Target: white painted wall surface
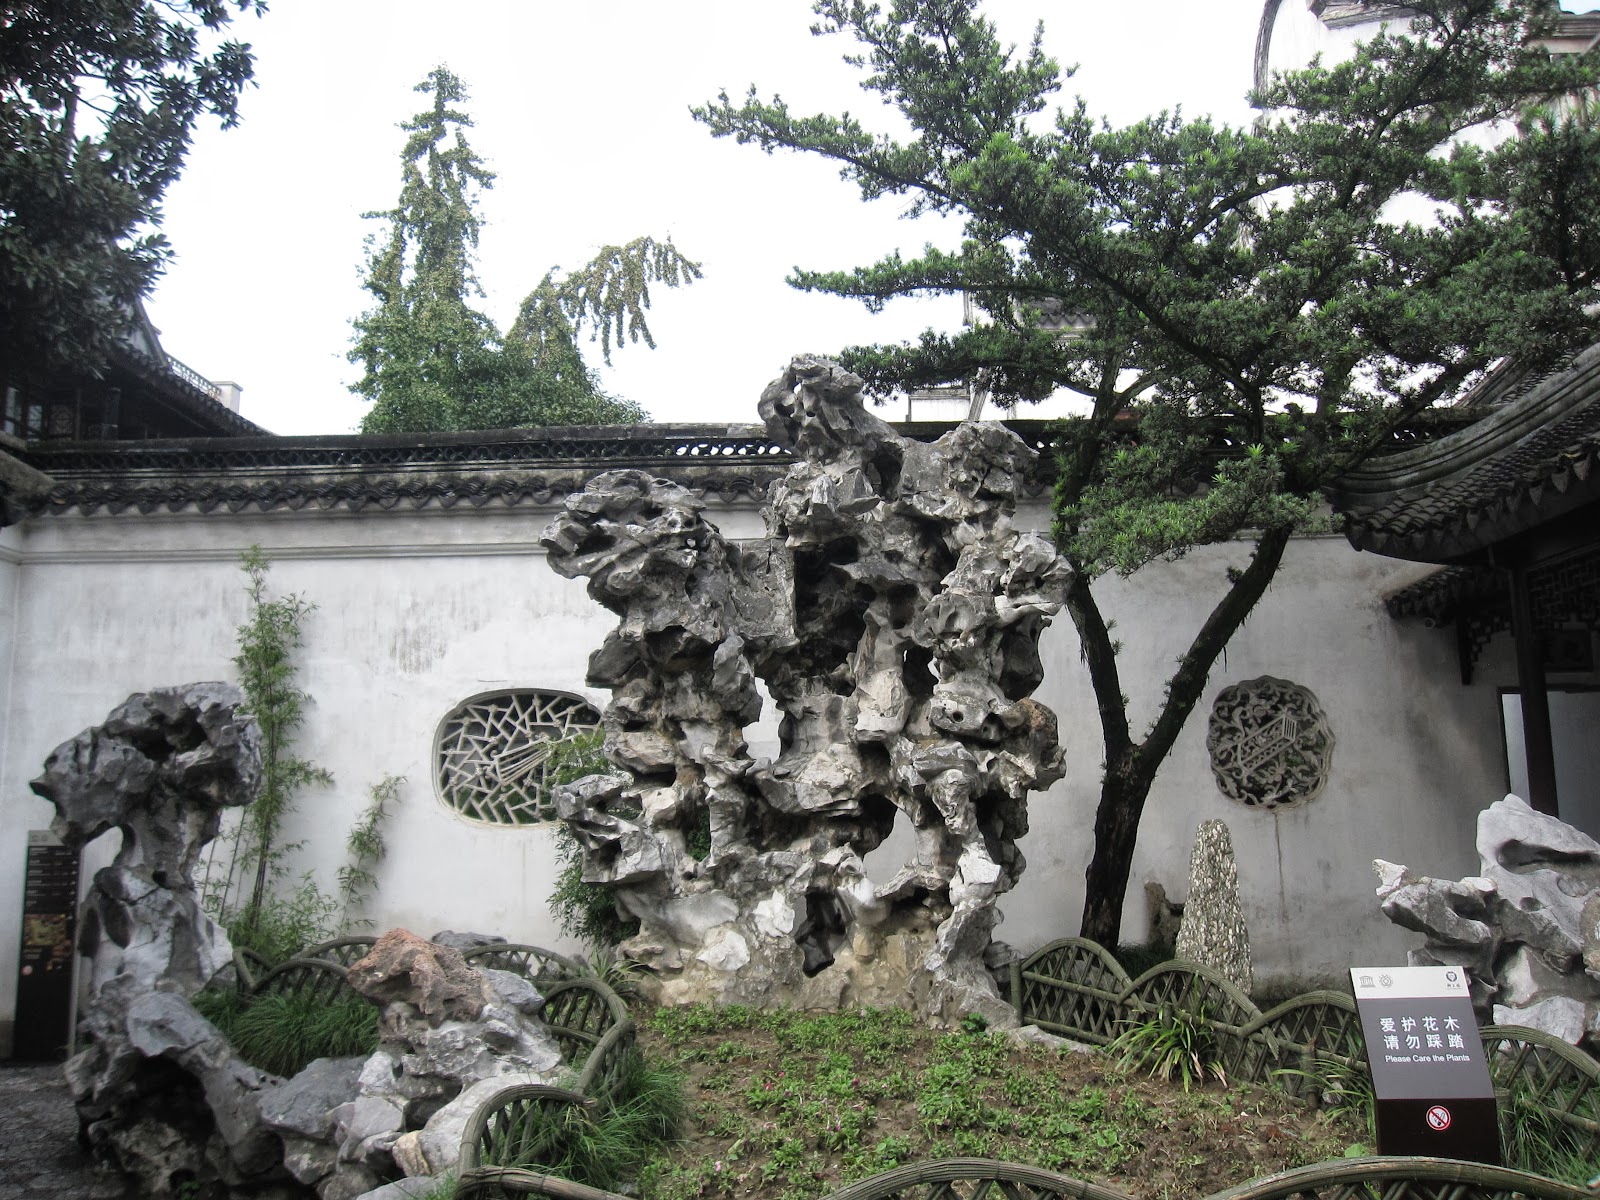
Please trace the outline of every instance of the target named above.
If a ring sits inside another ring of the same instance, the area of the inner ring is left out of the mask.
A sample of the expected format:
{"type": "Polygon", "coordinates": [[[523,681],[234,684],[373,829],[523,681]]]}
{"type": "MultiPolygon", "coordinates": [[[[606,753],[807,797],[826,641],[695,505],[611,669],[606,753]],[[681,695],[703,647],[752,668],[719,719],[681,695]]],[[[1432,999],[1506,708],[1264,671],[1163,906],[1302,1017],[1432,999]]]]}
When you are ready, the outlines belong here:
{"type": "MultiPolygon", "coordinates": [[[[48,825],[52,810],[26,788],[48,752],[139,689],[234,676],[235,630],[247,613],[238,553],[255,542],[269,553],[273,594],[299,591],[318,606],[305,622],[300,684],[313,697],[298,752],[334,772],[334,786],[306,790],[285,836],[307,842],[293,864],[330,886],[367,787],[388,772],[406,776],[372,915],[380,927],[475,929],[567,950],[544,903],[554,872],[551,830],[486,828],[456,817],[437,799],[430,756],[437,724],[461,699],[496,688],[535,687],[571,692],[602,706],[607,698],[582,684],[587,658],[614,622],[583,590],[549,570],[536,540],[551,512],[460,507],[444,512],[389,511],[41,518],[0,534],[0,664],[14,644],[0,773],[0,896],[20,898],[26,829],[48,825]]],[[[1296,541],[1273,587],[1220,666],[1153,791],[1134,867],[1124,937],[1139,941],[1146,928],[1142,882],[1151,877],[1182,898],[1192,833],[1201,820],[1219,816],[1231,825],[1260,975],[1328,975],[1352,960],[1401,962],[1408,939],[1376,913],[1369,860],[1381,855],[1445,877],[1470,871],[1473,814],[1501,793],[1496,685],[1510,680],[1508,661],[1469,689],[1458,684],[1452,632],[1391,621],[1381,599],[1429,569],[1355,553],[1339,538],[1296,541]],[[1317,693],[1337,738],[1329,787],[1305,808],[1264,814],[1223,798],[1211,779],[1204,732],[1211,701],[1222,686],[1263,673],[1289,678],[1317,693]]],[[[1008,918],[999,935],[1023,950],[1077,931],[1099,773],[1099,733],[1074,633],[1064,615],[1044,639],[1047,679],[1038,697],[1058,712],[1070,774],[1033,804],[1025,880],[1003,903],[1008,918]]],[[[1098,585],[1126,646],[1121,660],[1137,726],[1148,723],[1171,665],[1243,549],[1230,545],[1098,585]]],[[[19,933],[15,899],[0,922],[0,1035],[10,1029],[19,933]]],[[[712,510],[731,537],[761,532],[753,507],[712,510]]],[[[1020,523],[1045,526],[1042,505],[1020,523]]]]}

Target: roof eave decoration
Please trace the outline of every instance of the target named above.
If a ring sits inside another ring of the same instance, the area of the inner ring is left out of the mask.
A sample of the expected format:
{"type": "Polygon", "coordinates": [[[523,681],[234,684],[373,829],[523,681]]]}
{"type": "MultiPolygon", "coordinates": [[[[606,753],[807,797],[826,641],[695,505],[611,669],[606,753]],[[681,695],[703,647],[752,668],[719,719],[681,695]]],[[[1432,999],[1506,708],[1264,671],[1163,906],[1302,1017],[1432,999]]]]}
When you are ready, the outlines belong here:
{"type": "Polygon", "coordinates": [[[268,431],[237,413],[186,378],[131,345],[121,344],[112,348],[111,357],[160,392],[162,399],[180,409],[184,415],[203,426],[208,426],[221,436],[268,436],[268,431]]]}
{"type": "MultiPolygon", "coordinates": [[[[675,424],[524,429],[462,433],[182,439],[139,442],[39,443],[27,450],[31,465],[54,476],[54,485],[37,511],[44,515],[178,512],[231,513],[338,508],[346,511],[558,504],[603,471],[635,466],[674,479],[704,498],[759,501],[794,459],[759,426],[675,424]]],[[[1015,420],[1006,424],[1036,451],[1049,447],[1053,422],[1015,420]]],[[[931,441],[954,427],[951,422],[913,422],[896,426],[909,437],[931,441]]],[[[1025,483],[1029,495],[1047,494],[1050,456],[1045,453],[1038,477],[1025,483]]]]}
{"type": "Polygon", "coordinates": [[[1372,460],[1341,478],[1330,492],[1336,508],[1345,514],[1347,537],[1356,548],[1415,561],[1446,562],[1462,560],[1600,499],[1600,473],[1594,469],[1600,454],[1600,346],[1595,346],[1469,427],[1430,443],[1372,460]]]}

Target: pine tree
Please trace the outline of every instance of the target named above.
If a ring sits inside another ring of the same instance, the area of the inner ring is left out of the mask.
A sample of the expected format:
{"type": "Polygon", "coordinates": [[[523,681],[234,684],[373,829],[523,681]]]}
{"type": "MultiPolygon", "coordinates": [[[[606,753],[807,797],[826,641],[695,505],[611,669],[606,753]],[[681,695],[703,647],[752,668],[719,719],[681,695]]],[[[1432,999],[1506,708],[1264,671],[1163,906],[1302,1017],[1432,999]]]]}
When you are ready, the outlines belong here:
{"type": "Polygon", "coordinates": [[[900,112],[912,135],[903,140],[871,131],[853,116],[795,116],[781,100],[721,98],[695,114],[719,137],[824,156],[869,197],[905,195],[912,209],[963,216],[965,244],[843,271],[796,273],[795,287],[861,299],[874,310],[898,295],[965,292],[990,318],[962,335],[925,334],[920,345],[855,348],[842,356],[876,391],[980,377],[1001,401],[1038,399],[1064,387],[1084,397],[1092,413],[1062,437],[1056,534],[1077,572],[1066,599],[1097,701],[1105,763],[1081,932],[1104,943],[1116,942],[1141,814],[1155,777],[1203,692],[1211,669],[1271,583],[1292,535],[1316,521],[1326,486],[1387,443],[1396,429],[1506,355],[1535,367],[1600,337],[1593,214],[1600,210],[1600,135],[1583,119],[1540,124],[1490,150],[1451,142],[1461,132],[1595,86],[1595,54],[1557,60],[1540,47],[1554,10],[1542,0],[1410,0],[1405,12],[1346,62],[1285,73],[1255,99],[1264,115],[1247,130],[1166,113],[1121,129],[1092,119],[1083,103],[1046,114],[1062,75],[1036,38],[1022,55],[1003,45],[973,0],[817,0],[818,34],[849,33],[860,43],[864,86],[900,112]],[[1142,733],[1134,727],[1096,577],[1232,540],[1251,553],[1227,573],[1142,733]],[[1426,199],[1434,219],[1413,225],[1392,218],[1394,200],[1426,199]],[[1088,318],[1065,339],[1037,318],[1048,309],[1088,318]]]}
{"type": "Polygon", "coordinates": [[[363,366],[363,377],[351,389],[373,402],[361,425],[364,432],[410,432],[638,422],[646,416],[636,404],[607,395],[578,347],[581,327],[590,322],[609,364],[611,348],[625,339],[654,345],[644,318],[652,281],[675,287],[700,277],[699,267],[666,243],[643,237],[622,247],[607,247],[584,269],[566,277],[553,268],[525,300],[507,336],[474,303],[484,296],[474,266],[480,230],[479,196],[496,178],[469,146],[464,133],[473,123],[462,107],[467,97],[460,79],[440,65],[414,90],[431,95],[432,105],[401,126],[409,135],[402,153],[403,185],[395,208],[365,215],[388,223],[387,236],[370,240],[365,285],[376,304],[355,320],[350,360],[363,366]]]}

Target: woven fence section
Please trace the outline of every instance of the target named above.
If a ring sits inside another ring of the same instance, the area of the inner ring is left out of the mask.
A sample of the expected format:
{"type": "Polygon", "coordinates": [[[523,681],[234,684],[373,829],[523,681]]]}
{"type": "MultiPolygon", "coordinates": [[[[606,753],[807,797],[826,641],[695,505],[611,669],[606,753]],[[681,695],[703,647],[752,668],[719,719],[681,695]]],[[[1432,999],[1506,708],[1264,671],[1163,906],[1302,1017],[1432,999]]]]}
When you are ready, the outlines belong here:
{"type": "MultiPolygon", "coordinates": [[[[1021,1021],[1057,1035],[1096,1045],[1108,1045],[1124,1032],[1166,1015],[1205,1025],[1227,1078],[1261,1084],[1275,1083],[1296,1094],[1317,1089],[1320,1080],[1353,1072],[1367,1074],[1365,1045],[1353,998],[1340,992],[1316,991],[1292,998],[1264,1013],[1218,972],[1196,963],[1173,959],[1131,979],[1104,947],[1083,938],[1070,938],[1051,943],[1011,967],[1011,995],[1021,1021]]],[[[1575,1151],[1600,1163],[1600,1063],[1573,1047],[1540,1031],[1514,1026],[1490,1026],[1481,1031],[1501,1110],[1541,1122],[1575,1151]]]]}

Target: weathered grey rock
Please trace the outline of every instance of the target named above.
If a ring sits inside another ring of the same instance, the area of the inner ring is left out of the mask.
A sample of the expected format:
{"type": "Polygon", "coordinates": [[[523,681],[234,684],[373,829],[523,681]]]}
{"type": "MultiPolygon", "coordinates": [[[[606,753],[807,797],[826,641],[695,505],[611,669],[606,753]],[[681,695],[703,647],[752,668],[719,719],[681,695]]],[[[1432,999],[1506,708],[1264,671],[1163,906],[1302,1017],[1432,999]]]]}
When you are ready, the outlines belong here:
{"type": "Polygon", "coordinates": [[[1391,920],[1425,935],[1424,947],[1411,953],[1411,962],[1459,965],[1469,969],[1479,1019],[1530,1026],[1600,1053],[1600,973],[1590,964],[1600,964],[1600,843],[1554,818],[1537,812],[1516,796],[1508,796],[1479,813],[1476,845],[1482,864],[1480,875],[1459,882],[1415,877],[1403,867],[1378,861],[1380,907],[1391,920]]]}
{"type": "Polygon", "coordinates": [[[360,1057],[316,1059],[299,1073],[265,1095],[259,1108],[263,1119],[281,1133],[293,1133],[309,1139],[328,1140],[334,1132],[334,1110],[354,1097],[366,1060],[360,1057]]]}
{"type": "Polygon", "coordinates": [[[494,989],[504,1002],[526,1016],[536,1016],[544,1007],[544,998],[532,984],[522,976],[511,972],[485,968],[483,972],[494,989]]]}
{"type": "Polygon", "coordinates": [[[194,895],[193,868],[201,849],[217,831],[220,808],[249,801],[259,778],[258,731],[235,715],[238,693],[224,685],[208,684],[132,697],[101,726],[56,749],[35,789],[57,806],[56,830],[72,846],[119,826],[125,839],[115,862],[95,877],[83,949],[94,956],[93,988],[81,1029],[86,1048],[67,1064],[67,1075],[90,1145],[140,1179],[142,1195],[170,1197],[185,1180],[251,1200],[283,1200],[299,1184],[314,1187],[322,1200],[348,1200],[369,1192],[408,1163],[428,1121],[471,1085],[503,1075],[544,1082],[563,1070],[555,1038],[531,1016],[543,1005],[538,992],[514,974],[477,972],[454,947],[426,942],[403,930],[384,935],[348,975],[352,986],[383,1007],[380,1048],[368,1058],[318,1059],[289,1081],[278,1080],[244,1064],[188,1000],[232,953],[194,895]]]}
{"type": "Polygon", "coordinates": [[[439,1180],[428,1175],[415,1178],[406,1178],[379,1187],[362,1195],[358,1200],[412,1200],[425,1195],[438,1186],[439,1180]]]}
{"type": "Polygon", "coordinates": [[[193,873],[203,847],[217,834],[223,809],[248,804],[260,784],[259,729],[237,711],[241,695],[226,683],[202,683],[132,695],[96,726],[54,749],[31,788],[57,808],[51,828],[75,850],[114,827],[122,832],[122,844],[112,864],[95,874],[80,924],[80,950],[91,958],[89,994],[78,1032],[85,1047],[67,1064],[67,1076],[86,1137],[94,1151],[137,1178],[145,1195],[167,1198],[183,1180],[225,1187],[235,1196],[271,1195],[287,1183],[279,1140],[261,1124],[259,1102],[277,1081],[242,1062],[188,1000],[231,960],[231,948],[218,926],[200,909],[193,873]]]}
{"type": "Polygon", "coordinates": [[[550,1083],[567,1070],[550,1031],[530,1015],[543,1005],[538,993],[517,976],[477,970],[464,961],[459,950],[398,929],[380,936],[367,956],[351,967],[350,986],[385,1007],[380,1022],[380,1047],[366,1060],[323,1060],[284,1085],[289,1095],[263,1109],[270,1126],[285,1139],[288,1167],[302,1182],[315,1183],[320,1195],[358,1196],[374,1188],[378,1179],[396,1174],[436,1175],[455,1166],[456,1151],[423,1142],[427,1132],[454,1121],[461,1097],[486,1080],[492,1093],[507,1080],[550,1083]]]}
{"type": "Polygon", "coordinates": [[[931,445],[903,438],[861,406],[861,381],[824,360],[801,356],[760,397],[768,434],[799,459],[768,494],[765,538],[737,544],[723,538],[688,489],[635,470],[596,477],[543,534],[551,566],[566,577],[587,576],[589,593],[620,619],[589,663],[589,683],[613,690],[605,718],[607,756],[620,771],[557,789],[556,808],[582,844],[584,879],[612,885],[642,930],[624,951],[653,970],[662,999],[803,1005],[916,1003],[939,1021],[980,1010],[1001,1025],[1015,1020],[982,964],[1003,896],[1022,874],[1027,795],[1062,775],[1054,715],[1028,697],[1042,677],[1037,638],[1062,601],[1070,570],[1047,539],[1011,526],[1018,489],[1036,455],[1000,424],[965,424],[931,445]],[[888,887],[875,888],[861,861],[887,837],[900,813],[919,831],[914,855],[888,887]],[[761,713],[760,681],[781,713],[781,751],[773,761],[751,759],[742,732],[761,713]]]}
{"type": "Polygon", "coordinates": [[[1209,820],[1199,826],[1191,855],[1188,892],[1176,942],[1176,956],[1213,967],[1248,996],[1252,989],[1252,963],[1248,930],[1240,906],[1238,871],[1228,828],[1221,820],[1209,820]]]}
{"type": "Polygon", "coordinates": [[[488,945],[503,944],[508,941],[504,936],[449,930],[436,932],[429,940],[437,944],[448,946],[461,951],[465,951],[488,945]]]}

